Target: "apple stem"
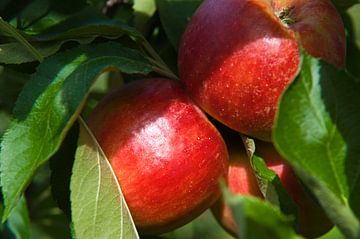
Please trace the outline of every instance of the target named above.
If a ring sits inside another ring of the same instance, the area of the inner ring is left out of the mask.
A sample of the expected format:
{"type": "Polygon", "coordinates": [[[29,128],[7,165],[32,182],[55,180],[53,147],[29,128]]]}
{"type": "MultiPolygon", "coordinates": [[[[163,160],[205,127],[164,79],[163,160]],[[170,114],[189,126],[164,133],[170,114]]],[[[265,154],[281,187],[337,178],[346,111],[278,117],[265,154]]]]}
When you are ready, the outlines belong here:
{"type": "Polygon", "coordinates": [[[295,23],[295,19],[293,17],[292,12],[294,8],[295,7],[288,7],[286,8],[285,8],[276,13],[277,16],[285,26],[289,27],[291,25],[295,23]]]}
{"type": "Polygon", "coordinates": [[[170,72],[159,67],[155,66],[153,66],[153,70],[159,74],[167,77],[171,79],[178,80],[180,80],[177,77],[177,76],[170,72]]]}

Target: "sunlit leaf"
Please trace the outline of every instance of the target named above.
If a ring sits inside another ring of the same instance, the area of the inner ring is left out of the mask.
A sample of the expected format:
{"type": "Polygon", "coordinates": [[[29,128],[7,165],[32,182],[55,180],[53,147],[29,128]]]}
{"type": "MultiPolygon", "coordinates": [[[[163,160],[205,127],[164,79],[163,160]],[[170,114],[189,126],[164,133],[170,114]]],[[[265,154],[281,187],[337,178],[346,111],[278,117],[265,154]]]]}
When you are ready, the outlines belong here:
{"type": "Polygon", "coordinates": [[[300,75],[288,89],[282,98],[274,132],[274,140],[279,151],[293,166],[302,179],[318,198],[320,202],[332,221],[350,238],[358,238],[360,234],[360,223],[354,216],[360,217],[360,193],[360,153],[360,81],[352,78],[346,72],[338,70],[323,62],[304,54],[300,75]]]}
{"type": "Polygon", "coordinates": [[[105,43],[91,46],[84,46],[58,54],[46,59],[37,69],[31,80],[24,88],[18,99],[14,112],[15,118],[4,135],[1,145],[0,159],[1,181],[5,207],[3,218],[5,220],[30,181],[36,170],[43,164],[56,152],[69,129],[79,114],[89,89],[98,75],[102,72],[117,69],[128,74],[135,73],[147,74],[151,71],[151,67],[139,52],[122,46],[117,43],[105,43]]]}
{"type": "Polygon", "coordinates": [[[77,239],[114,239],[112,238],[126,239],[139,238],[134,224],[124,198],[122,194],[120,186],[108,160],[98,144],[95,138],[82,120],[80,120],[80,136],[73,169],[73,174],[71,178],[71,202],[72,216],[75,234],[77,239]]]}

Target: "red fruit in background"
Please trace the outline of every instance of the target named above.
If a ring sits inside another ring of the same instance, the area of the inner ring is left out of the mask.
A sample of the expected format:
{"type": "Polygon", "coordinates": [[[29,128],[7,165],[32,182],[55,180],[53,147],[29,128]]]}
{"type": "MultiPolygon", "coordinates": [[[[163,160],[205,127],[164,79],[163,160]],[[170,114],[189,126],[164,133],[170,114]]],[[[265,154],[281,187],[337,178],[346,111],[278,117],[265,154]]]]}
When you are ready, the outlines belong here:
{"type": "Polygon", "coordinates": [[[271,1],[263,0],[205,0],[194,15],[185,32],[180,46],[178,59],[180,77],[185,84],[188,91],[197,104],[213,117],[236,131],[261,139],[269,141],[279,97],[294,78],[299,70],[300,58],[300,44],[309,53],[339,67],[344,66],[345,52],[345,37],[344,28],[340,17],[330,0],[318,0],[314,1],[302,0],[275,0],[271,1]]]}
{"type": "MultiPolygon", "coordinates": [[[[301,184],[298,180],[290,166],[276,151],[272,144],[258,141],[256,147],[257,154],[264,159],[268,167],[277,173],[284,187],[288,192],[290,196],[298,207],[298,232],[307,238],[315,238],[327,232],[333,225],[320,207],[306,192],[301,184]]],[[[234,194],[258,196],[264,198],[259,189],[258,185],[247,155],[244,148],[240,146],[240,140],[238,148],[229,149],[230,159],[230,163],[228,175],[228,188],[234,194]]],[[[233,218],[229,207],[224,203],[223,199],[219,199],[211,209],[214,215],[223,227],[229,232],[234,235],[239,235],[239,231],[233,218]]]]}
{"type": "MultiPolygon", "coordinates": [[[[248,157],[245,150],[241,144],[241,138],[238,142],[238,144],[228,147],[229,153],[230,162],[227,179],[228,188],[232,193],[242,195],[250,195],[259,197],[263,197],[258,185],[256,177],[253,171],[248,157]]],[[[239,231],[234,220],[230,209],[227,204],[225,204],[224,200],[225,199],[221,198],[210,208],[215,217],[224,228],[227,231],[234,236],[239,235],[239,231]]]]}
{"type": "Polygon", "coordinates": [[[191,102],[178,82],[164,79],[150,79],[137,81],[128,84],[104,98],[97,106],[91,114],[88,120],[88,124],[108,158],[119,181],[124,195],[138,230],[142,233],[149,234],[169,231],[190,221],[212,205],[219,197],[221,193],[217,182],[226,175],[228,164],[228,156],[226,147],[220,134],[201,111],[191,102]]]}

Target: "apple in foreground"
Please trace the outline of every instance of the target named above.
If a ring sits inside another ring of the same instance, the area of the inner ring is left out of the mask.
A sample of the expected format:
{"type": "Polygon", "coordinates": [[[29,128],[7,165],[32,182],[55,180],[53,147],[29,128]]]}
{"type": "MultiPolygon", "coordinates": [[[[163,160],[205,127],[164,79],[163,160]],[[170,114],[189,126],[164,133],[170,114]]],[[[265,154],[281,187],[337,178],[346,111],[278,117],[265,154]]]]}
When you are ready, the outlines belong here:
{"type": "MultiPolygon", "coordinates": [[[[289,164],[281,157],[272,145],[272,144],[259,141],[255,143],[257,155],[261,156],[265,161],[266,165],[271,169],[277,173],[283,185],[298,208],[298,215],[297,232],[308,238],[315,238],[325,233],[332,228],[333,225],[320,207],[305,190],[295,175],[289,164]]],[[[248,158],[244,148],[239,144],[239,148],[229,148],[230,159],[230,163],[228,175],[228,184],[229,190],[233,193],[243,195],[250,195],[264,198],[259,188],[248,158]]],[[[239,231],[234,220],[230,209],[221,198],[214,205],[211,209],[214,215],[224,228],[233,235],[239,235],[239,231]]]]}
{"type": "Polygon", "coordinates": [[[205,0],[196,12],[183,35],[179,50],[178,64],[180,77],[194,101],[205,111],[216,119],[231,128],[244,134],[263,140],[270,141],[272,128],[279,98],[298,73],[300,65],[300,46],[313,56],[318,57],[339,68],[344,67],[345,55],[345,33],[342,20],[330,0],[319,0],[313,1],[303,0],[205,0]]]}
{"type": "Polygon", "coordinates": [[[134,81],[111,93],[100,102],[92,112],[87,121],[89,126],[109,160],[116,175],[136,226],[140,233],[147,234],[155,234],[170,231],[190,221],[207,209],[220,197],[221,193],[218,183],[221,177],[226,177],[228,165],[228,155],[226,146],[220,134],[201,111],[188,97],[179,83],[168,79],[154,78],[152,79],[134,81]]]}

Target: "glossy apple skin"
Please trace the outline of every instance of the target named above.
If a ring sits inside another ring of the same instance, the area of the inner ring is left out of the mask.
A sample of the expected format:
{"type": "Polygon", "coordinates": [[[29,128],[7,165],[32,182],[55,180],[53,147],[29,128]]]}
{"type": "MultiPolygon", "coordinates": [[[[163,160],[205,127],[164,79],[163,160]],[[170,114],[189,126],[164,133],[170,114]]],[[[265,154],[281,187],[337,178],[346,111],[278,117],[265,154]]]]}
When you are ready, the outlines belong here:
{"type": "Polygon", "coordinates": [[[194,101],[205,111],[218,120],[232,129],[259,139],[270,141],[271,137],[271,131],[280,96],[298,73],[300,61],[300,43],[310,53],[317,57],[321,57],[339,67],[344,66],[345,52],[345,34],[341,19],[330,1],[326,0],[312,1],[278,0],[274,1],[262,0],[205,0],[196,12],[183,35],[179,50],[178,64],[180,77],[194,101]],[[291,9],[286,17],[295,21],[287,27],[281,22],[278,16],[283,9],[291,9]]]}
{"type": "Polygon", "coordinates": [[[155,78],[144,80],[134,81],[115,91],[103,99],[89,116],[88,124],[109,160],[118,179],[135,224],[141,234],[155,234],[170,231],[190,221],[211,206],[219,197],[221,193],[218,185],[220,178],[226,177],[228,162],[228,155],[226,146],[220,134],[201,111],[188,97],[179,83],[171,80],[155,78]]]}
{"type": "MultiPolygon", "coordinates": [[[[270,143],[258,141],[256,145],[257,154],[264,159],[268,167],[277,173],[285,189],[298,207],[298,223],[297,232],[308,238],[315,238],[325,233],[331,229],[333,225],[320,207],[305,191],[303,187],[295,175],[289,164],[281,157],[270,143]]],[[[243,195],[250,195],[263,198],[263,195],[260,191],[254,174],[245,151],[243,148],[240,147],[235,151],[229,149],[230,157],[230,163],[228,177],[228,184],[229,190],[233,193],[243,195]]],[[[214,215],[223,227],[234,236],[239,235],[239,230],[236,225],[229,208],[221,197],[214,205],[211,209],[214,215]]]]}

